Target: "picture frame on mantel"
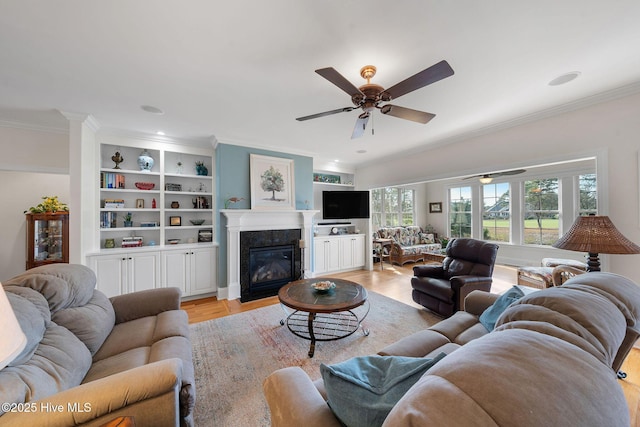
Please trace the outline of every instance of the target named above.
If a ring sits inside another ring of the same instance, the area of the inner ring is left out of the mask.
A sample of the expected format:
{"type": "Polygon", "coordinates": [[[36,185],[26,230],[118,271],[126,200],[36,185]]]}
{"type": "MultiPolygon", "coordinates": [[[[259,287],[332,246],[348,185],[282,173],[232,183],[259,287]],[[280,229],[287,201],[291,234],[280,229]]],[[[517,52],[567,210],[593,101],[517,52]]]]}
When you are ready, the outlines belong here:
{"type": "Polygon", "coordinates": [[[251,205],[251,209],[268,210],[295,210],[294,165],[294,160],[260,155],[254,154],[250,154],[250,161],[251,205]]]}
{"type": "Polygon", "coordinates": [[[432,213],[442,213],[442,202],[433,202],[429,203],[429,212],[432,213]]]}

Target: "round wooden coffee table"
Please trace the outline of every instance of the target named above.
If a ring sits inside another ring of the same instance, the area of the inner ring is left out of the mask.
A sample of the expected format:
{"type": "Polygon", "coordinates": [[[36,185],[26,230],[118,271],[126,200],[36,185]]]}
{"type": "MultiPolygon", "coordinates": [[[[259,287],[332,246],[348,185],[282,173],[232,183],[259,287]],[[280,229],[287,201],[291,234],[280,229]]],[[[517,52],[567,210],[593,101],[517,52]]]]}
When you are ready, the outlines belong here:
{"type": "MultiPolygon", "coordinates": [[[[278,295],[280,301],[284,306],[291,307],[294,311],[281,321],[281,325],[287,324],[288,328],[293,334],[311,341],[309,352],[309,358],[314,356],[316,341],[328,341],[344,338],[352,334],[360,328],[362,322],[369,312],[366,289],[357,283],[347,280],[332,278],[317,278],[294,281],[280,288],[278,295]],[[311,285],[321,281],[329,281],[335,283],[335,288],[326,293],[322,293],[315,290],[311,285]],[[366,311],[359,316],[352,310],[366,304],[366,311]]],[[[365,336],[369,334],[368,329],[362,328],[365,336]]]]}

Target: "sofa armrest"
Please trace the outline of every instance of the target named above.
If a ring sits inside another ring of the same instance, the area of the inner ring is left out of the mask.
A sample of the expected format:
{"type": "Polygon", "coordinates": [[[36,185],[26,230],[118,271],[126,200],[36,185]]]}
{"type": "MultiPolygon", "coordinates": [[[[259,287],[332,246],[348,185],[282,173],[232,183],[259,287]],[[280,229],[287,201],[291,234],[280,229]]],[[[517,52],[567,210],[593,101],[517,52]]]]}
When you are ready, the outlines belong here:
{"type": "Polygon", "coordinates": [[[288,367],[274,372],[266,378],[263,384],[263,391],[271,412],[271,427],[303,426],[308,427],[338,427],[342,425],[333,414],[326,402],[307,374],[299,367],[288,367]]]}
{"type": "Polygon", "coordinates": [[[165,311],[176,310],[180,309],[181,293],[180,289],[175,287],[161,288],[140,291],[121,295],[110,298],[112,304],[115,312],[116,320],[116,324],[125,322],[148,316],[153,316],[165,311]]]}
{"type": "Polygon", "coordinates": [[[464,301],[464,310],[469,313],[474,315],[479,316],[498,299],[499,295],[487,292],[476,290],[474,290],[467,295],[464,301]]]}
{"type": "Polygon", "coordinates": [[[438,265],[432,264],[434,265],[421,265],[413,267],[414,276],[420,277],[444,278],[444,269],[442,265],[438,265]]]}
{"type": "Polygon", "coordinates": [[[80,425],[101,425],[116,417],[126,415],[134,417],[137,425],[174,426],[179,424],[178,394],[181,386],[182,362],[178,359],[167,359],[115,374],[71,388],[48,397],[28,404],[34,411],[9,412],[0,417],[0,426],[37,426],[62,427],[80,425]],[[155,410],[162,404],[162,411],[155,410]],[[165,402],[175,402],[170,405],[165,402]]]}

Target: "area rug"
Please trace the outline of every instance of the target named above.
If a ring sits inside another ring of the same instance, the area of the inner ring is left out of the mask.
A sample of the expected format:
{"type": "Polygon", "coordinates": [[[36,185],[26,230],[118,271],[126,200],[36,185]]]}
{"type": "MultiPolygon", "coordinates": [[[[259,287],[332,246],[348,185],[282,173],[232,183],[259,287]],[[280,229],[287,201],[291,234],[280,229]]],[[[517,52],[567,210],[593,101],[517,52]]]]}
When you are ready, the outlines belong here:
{"type": "Polygon", "coordinates": [[[317,342],[313,359],[308,357],[309,341],[293,335],[286,326],[279,325],[286,314],[280,305],[274,305],[222,318],[191,325],[191,331],[196,387],[196,406],[194,412],[195,427],[270,426],[269,410],[262,392],[262,382],[272,371],[289,366],[301,366],[313,380],[320,378],[319,367],[321,363],[329,364],[339,362],[354,356],[375,354],[379,350],[402,337],[437,323],[441,319],[427,311],[415,308],[373,292],[369,292],[370,310],[362,325],[370,331],[368,337],[360,330],[341,340],[317,342]]]}

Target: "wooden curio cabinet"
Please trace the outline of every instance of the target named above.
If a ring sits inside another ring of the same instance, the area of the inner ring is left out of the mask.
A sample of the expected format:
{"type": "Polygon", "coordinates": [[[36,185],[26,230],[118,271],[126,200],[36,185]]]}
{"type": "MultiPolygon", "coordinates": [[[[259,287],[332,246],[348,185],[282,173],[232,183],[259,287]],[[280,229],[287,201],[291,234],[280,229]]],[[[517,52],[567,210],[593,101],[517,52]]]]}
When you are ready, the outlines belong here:
{"type": "Polygon", "coordinates": [[[51,213],[26,213],[27,225],[27,245],[26,268],[28,269],[51,263],[69,263],[69,213],[64,211],[51,213]]]}

